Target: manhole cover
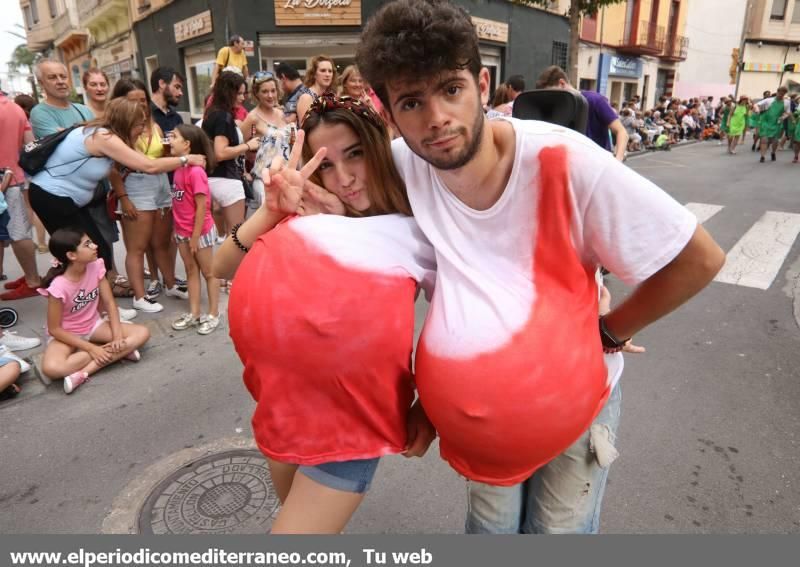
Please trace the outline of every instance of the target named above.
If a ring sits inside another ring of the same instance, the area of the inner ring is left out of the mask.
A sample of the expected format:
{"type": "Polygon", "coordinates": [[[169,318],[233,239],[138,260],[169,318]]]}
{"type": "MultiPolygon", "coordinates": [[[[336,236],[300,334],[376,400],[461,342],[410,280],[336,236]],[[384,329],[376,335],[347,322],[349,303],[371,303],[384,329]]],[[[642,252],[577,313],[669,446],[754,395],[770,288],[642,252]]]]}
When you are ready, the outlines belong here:
{"type": "Polygon", "coordinates": [[[267,533],[279,503],[271,481],[270,473],[265,459],[260,452],[252,450],[236,450],[215,454],[196,461],[180,469],[161,482],[148,497],[140,513],[138,522],[139,532],[146,534],[178,534],[267,533]]]}

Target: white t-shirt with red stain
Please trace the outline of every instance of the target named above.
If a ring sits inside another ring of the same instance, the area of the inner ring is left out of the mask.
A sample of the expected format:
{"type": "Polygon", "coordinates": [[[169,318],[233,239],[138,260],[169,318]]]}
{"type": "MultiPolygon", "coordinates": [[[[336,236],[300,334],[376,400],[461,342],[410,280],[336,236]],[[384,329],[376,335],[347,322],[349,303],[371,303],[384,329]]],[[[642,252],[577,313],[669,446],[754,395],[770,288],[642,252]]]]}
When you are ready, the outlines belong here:
{"type": "Polygon", "coordinates": [[[244,366],[244,382],[258,405],[251,420],[256,441],[263,453],[279,461],[309,465],[333,461],[371,458],[405,450],[407,413],[415,394],[410,366],[414,331],[414,305],[418,284],[430,291],[435,275],[434,252],[412,218],[396,215],[356,218],[327,215],[292,218],[259,238],[241,263],[235,278],[229,305],[230,334],[244,366]]]}
{"type": "Polygon", "coordinates": [[[498,485],[518,484],[573,443],[592,423],[621,372],[621,354],[604,358],[598,331],[598,291],[594,275],[599,264],[630,285],[638,284],[665,266],[684,248],[696,229],[696,218],[656,186],[616,160],[584,136],[547,123],[508,119],[516,134],[516,154],[508,184],[498,201],[488,210],[472,210],[454,196],[440,180],[434,169],[411,151],[402,139],[393,143],[394,159],[406,183],[417,223],[436,251],[437,275],[434,296],[416,354],[416,380],[421,400],[441,438],[441,454],[458,472],[471,479],[498,485]]]}

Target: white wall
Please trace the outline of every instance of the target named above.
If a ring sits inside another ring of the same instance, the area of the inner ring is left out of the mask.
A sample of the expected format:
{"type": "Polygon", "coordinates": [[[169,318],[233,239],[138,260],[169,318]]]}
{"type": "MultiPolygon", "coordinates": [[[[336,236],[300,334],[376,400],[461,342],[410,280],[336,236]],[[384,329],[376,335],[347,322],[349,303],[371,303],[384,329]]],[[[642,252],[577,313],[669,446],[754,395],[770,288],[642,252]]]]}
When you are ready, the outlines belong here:
{"type": "Polygon", "coordinates": [[[689,5],[685,33],[689,40],[687,59],[679,64],[674,91],[675,96],[686,98],[697,96],[712,96],[716,98],[733,93],[735,85],[731,83],[729,73],[732,60],[731,56],[732,50],[739,47],[743,25],[747,0],[689,0],[689,5]]]}

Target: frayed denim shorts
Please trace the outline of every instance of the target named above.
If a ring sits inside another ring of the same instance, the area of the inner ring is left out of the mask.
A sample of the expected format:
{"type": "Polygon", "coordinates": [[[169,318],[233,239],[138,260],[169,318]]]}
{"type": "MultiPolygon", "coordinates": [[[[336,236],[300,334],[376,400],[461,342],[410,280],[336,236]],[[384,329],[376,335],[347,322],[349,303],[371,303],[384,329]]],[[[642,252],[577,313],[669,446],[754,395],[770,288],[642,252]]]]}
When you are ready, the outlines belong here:
{"type": "Polygon", "coordinates": [[[360,494],[368,491],[381,458],[366,459],[324,463],[312,466],[302,465],[297,469],[306,476],[316,482],[332,489],[360,494]]]}

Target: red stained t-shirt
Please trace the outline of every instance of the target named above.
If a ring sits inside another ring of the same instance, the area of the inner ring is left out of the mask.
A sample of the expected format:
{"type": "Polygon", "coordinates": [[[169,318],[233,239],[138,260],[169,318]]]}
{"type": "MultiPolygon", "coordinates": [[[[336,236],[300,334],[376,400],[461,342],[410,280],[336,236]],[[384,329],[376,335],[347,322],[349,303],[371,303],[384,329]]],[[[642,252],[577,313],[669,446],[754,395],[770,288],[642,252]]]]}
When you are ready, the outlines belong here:
{"type": "Polygon", "coordinates": [[[404,450],[407,413],[415,395],[410,368],[414,328],[414,304],[418,283],[429,287],[434,277],[433,251],[411,218],[395,215],[360,218],[318,215],[292,219],[260,237],[245,257],[235,277],[229,304],[230,333],[245,368],[244,381],[257,404],[252,420],[254,435],[261,450],[270,457],[283,462],[311,465],[327,462],[371,458],[404,450]]]}

